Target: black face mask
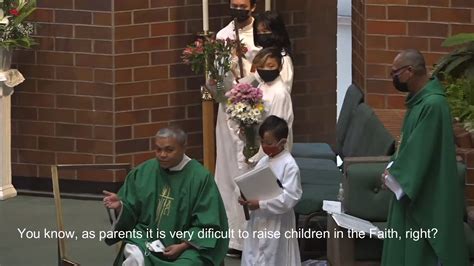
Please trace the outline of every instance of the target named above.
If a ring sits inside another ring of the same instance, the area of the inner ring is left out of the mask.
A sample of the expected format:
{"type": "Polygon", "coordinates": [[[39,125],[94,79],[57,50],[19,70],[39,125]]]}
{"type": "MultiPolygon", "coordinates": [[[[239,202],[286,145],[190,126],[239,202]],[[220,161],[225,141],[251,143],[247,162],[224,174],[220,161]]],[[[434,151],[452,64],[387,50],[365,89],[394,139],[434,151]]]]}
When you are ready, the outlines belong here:
{"type": "Polygon", "coordinates": [[[393,77],[393,84],[396,89],[401,92],[409,92],[408,88],[408,84],[406,83],[400,82],[398,74],[393,77]]]}
{"type": "Polygon", "coordinates": [[[280,74],[280,73],[279,69],[268,70],[262,69],[257,69],[257,71],[262,80],[267,83],[270,82],[274,81],[280,74]]]}
{"type": "Polygon", "coordinates": [[[236,20],[240,23],[244,22],[250,17],[249,12],[250,14],[250,10],[240,9],[230,8],[230,14],[233,19],[238,19],[236,20]]]}
{"type": "Polygon", "coordinates": [[[272,33],[258,33],[256,36],[255,44],[264,48],[271,47],[275,45],[275,41],[272,33]]]}

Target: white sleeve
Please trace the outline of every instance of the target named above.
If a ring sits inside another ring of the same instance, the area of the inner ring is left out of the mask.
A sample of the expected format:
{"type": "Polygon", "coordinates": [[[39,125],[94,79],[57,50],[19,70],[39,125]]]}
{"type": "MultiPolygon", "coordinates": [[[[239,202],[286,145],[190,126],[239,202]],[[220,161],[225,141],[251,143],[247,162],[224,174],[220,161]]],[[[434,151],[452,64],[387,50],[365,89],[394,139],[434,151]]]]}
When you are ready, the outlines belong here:
{"type": "Polygon", "coordinates": [[[302,195],[302,190],[301,186],[299,168],[295,165],[291,165],[284,170],[284,174],[282,183],[283,189],[283,193],[277,197],[272,199],[259,201],[260,209],[265,212],[273,214],[282,214],[287,212],[293,208],[297,203],[300,199],[302,195]]]}
{"type": "Polygon", "coordinates": [[[280,73],[280,75],[288,90],[288,93],[291,93],[293,82],[294,72],[294,68],[291,57],[288,54],[281,59],[283,60],[282,69],[280,73]]]}

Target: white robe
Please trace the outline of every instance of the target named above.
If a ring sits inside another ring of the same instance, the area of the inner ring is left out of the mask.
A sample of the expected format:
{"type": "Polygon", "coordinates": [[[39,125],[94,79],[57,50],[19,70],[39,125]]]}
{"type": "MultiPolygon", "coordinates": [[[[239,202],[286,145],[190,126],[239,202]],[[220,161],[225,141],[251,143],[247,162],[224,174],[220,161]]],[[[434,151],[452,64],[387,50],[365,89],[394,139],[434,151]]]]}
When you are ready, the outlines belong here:
{"type": "Polygon", "coordinates": [[[248,224],[249,237],[245,241],[241,265],[249,266],[253,266],[257,265],[262,266],[290,266],[301,265],[298,242],[298,238],[286,238],[284,233],[292,230],[297,230],[293,208],[301,198],[302,192],[299,169],[294,159],[288,151],[284,150],[272,158],[266,156],[260,160],[256,167],[260,167],[269,165],[276,175],[283,187],[283,193],[275,198],[267,200],[259,201],[260,208],[251,212],[251,218],[248,224]],[[275,232],[279,231],[281,235],[279,239],[270,239],[251,237],[259,231],[275,232]]]}
{"type": "MultiPolygon", "coordinates": [[[[215,179],[224,202],[229,224],[229,229],[234,232],[235,238],[230,239],[229,247],[235,249],[242,250],[243,246],[243,239],[239,238],[237,232],[246,228],[246,222],[242,206],[238,204],[238,198],[240,195],[237,185],[235,183],[234,178],[252,169],[248,165],[242,152],[245,144],[238,136],[238,124],[230,120],[224,109],[226,105],[220,104],[219,107],[216,128],[216,162],[215,179]]],[[[288,147],[291,151],[292,141],[292,136],[293,112],[291,98],[281,78],[277,78],[276,80],[268,84],[260,84],[263,94],[263,99],[266,112],[264,116],[275,115],[287,120],[289,127],[288,147]]],[[[260,147],[258,154],[251,158],[256,161],[265,155],[260,147]]]]}
{"type": "MultiPolygon", "coordinates": [[[[229,222],[229,229],[233,231],[237,237],[230,239],[229,247],[238,250],[242,250],[243,246],[243,239],[238,238],[237,230],[245,230],[246,223],[242,207],[238,203],[239,192],[233,178],[244,173],[251,169],[242,161],[239,165],[237,157],[243,152],[239,147],[243,147],[242,141],[238,136],[238,126],[228,119],[228,115],[225,112],[225,105],[221,103],[218,107],[217,121],[216,126],[216,161],[215,178],[220,192],[223,199],[229,222]]],[[[239,36],[241,40],[246,46],[248,51],[243,59],[243,67],[246,77],[250,72],[251,66],[253,59],[260,49],[255,46],[253,36],[253,23],[239,30],[239,36]]],[[[218,32],[216,38],[224,40],[228,38],[235,40],[234,22],[232,20],[227,26],[218,32]]],[[[237,58],[234,58],[232,67],[235,73],[239,74],[239,68],[237,64],[237,58]]],[[[228,75],[227,79],[230,79],[231,84],[234,80],[233,75],[228,75]]]]}

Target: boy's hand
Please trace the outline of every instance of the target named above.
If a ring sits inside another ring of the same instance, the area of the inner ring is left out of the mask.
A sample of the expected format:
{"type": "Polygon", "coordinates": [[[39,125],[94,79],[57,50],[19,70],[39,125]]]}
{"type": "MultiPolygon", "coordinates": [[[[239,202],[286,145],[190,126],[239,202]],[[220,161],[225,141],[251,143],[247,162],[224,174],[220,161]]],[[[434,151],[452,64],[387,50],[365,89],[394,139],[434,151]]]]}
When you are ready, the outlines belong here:
{"type": "Polygon", "coordinates": [[[256,210],[260,208],[259,204],[259,200],[248,200],[246,201],[239,197],[238,201],[240,205],[245,206],[246,206],[250,209],[248,210],[256,210]]]}

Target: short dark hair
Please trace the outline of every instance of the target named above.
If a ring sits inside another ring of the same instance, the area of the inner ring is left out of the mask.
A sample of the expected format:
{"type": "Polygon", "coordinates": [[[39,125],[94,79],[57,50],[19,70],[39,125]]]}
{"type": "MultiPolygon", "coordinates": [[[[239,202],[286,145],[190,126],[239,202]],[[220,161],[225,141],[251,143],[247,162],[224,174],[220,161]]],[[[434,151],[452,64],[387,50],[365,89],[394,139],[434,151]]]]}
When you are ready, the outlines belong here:
{"type": "Polygon", "coordinates": [[[287,54],[291,54],[291,44],[288,33],[286,29],[284,21],[281,15],[274,11],[266,11],[263,13],[258,14],[255,16],[255,20],[253,24],[254,32],[253,30],[254,37],[254,41],[257,46],[263,46],[258,43],[257,33],[259,24],[263,24],[267,29],[271,30],[272,34],[275,39],[275,43],[273,45],[280,48],[282,50],[287,54]]]}
{"type": "Polygon", "coordinates": [[[287,138],[289,130],[287,122],[283,119],[279,117],[274,115],[270,115],[270,116],[266,118],[260,126],[259,129],[259,136],[263,139],[265,132],[271,132],[276,139],[278,141],[279,141],[284,138],[287,138]]]}
{"type": "MultiPolygon", "coordinates": [[[[249,0],[250,3],[252,7],[256,5],[257,0],[249,0]]],[[[232,0],[229,0],[230,3],[232,0]]]]}
{"type": "Polygon", "coordinates": [[[268,47],[259,51],[254,58],[252,64],[256,66],[257,68],[261,65],[269,58],[275,58],[278,63],[280,68],[282,65],[282,57],[283,57],[280,49],[276,47],[268,47]]]}
{"type": "Polygon", "coordinates": [[[401,61],[406,65],[410,65],[413,69],[415,75],[424,75],[427,73],[425,60],[423,55],[419,50],[415,49],[405,49],[399,53],[400,55],[401,61]]]}

